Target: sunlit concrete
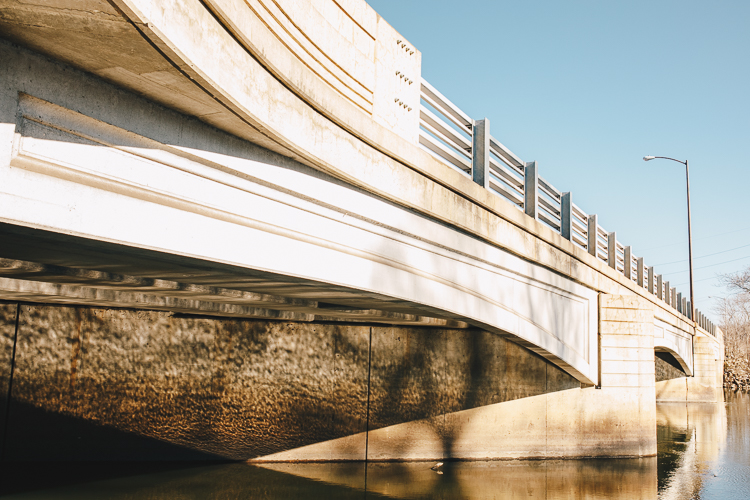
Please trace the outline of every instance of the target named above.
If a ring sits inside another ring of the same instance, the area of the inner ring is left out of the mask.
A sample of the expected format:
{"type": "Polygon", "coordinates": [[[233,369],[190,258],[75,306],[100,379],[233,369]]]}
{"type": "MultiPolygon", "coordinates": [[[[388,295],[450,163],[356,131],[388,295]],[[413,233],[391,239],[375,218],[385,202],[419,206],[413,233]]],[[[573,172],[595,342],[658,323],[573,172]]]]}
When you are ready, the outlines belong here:
{"type": "MultiPolygon", "coordinates": [[[[369,459],[643,456],[655,454],[654,400],[715,401],[720,398],[721,337],[712,337],[641,286],[421,149],[417,142],[421,54],[362,1],[202,1],[90,0],[76,9],[64,2],[42,5],[9,0],[0,5],[0,148],[0,300],[127,308],[206,316],[316,322],[364,322],[480,330],[504,337],[556,365],[583,386],[455,411],[366,431],[369,459]],[[690,378],[654,383],[654,350],[670,352],[690,378]]],[[[273,459],[362,459],[362,432],[280,451],[273,459]]]]}

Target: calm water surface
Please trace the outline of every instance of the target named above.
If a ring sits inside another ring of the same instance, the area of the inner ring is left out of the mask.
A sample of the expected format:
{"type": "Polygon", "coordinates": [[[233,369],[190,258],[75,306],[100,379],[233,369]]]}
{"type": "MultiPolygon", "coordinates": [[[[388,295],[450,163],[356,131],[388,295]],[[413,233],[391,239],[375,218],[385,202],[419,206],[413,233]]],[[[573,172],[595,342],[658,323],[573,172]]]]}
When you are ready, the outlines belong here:
{"type": "Polygon", "coordinates": [[[369,498],[420,499],[590,498],[595,499],[750,499],[750,395],[727,393],[725,404],[659,404],[658,409],[659,454],[656,458],[611,460],[465,462],[445,463],[438,472],[430,470],[431,463],[371,464],[366,468],[360,464],[279,464],[256,466],[235,463],[212,465],[180,464],[38,464],[33,468],[2,464],[0,487],[3,498],[24,499],[224,499],[245,498],[274,500],[299,498],[332,500],[369,498]]]}

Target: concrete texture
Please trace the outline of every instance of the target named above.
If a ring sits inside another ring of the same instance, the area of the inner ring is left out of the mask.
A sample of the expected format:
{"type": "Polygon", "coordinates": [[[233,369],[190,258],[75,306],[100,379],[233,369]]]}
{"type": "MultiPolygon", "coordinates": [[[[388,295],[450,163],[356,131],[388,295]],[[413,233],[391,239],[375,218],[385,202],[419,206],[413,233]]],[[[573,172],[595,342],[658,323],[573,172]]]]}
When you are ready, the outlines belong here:
{"type": "MultiPolygon", "coordinates": [[[[603,318],[600,325],[602,357],[601,366],[602,388],[573,388],[555,372],[548,373],[514,363],[513,380],[543,381],[548,390],[536,396],[526,388],[526,397],[496,402],[485,396],[483,405],[473,408],[443,406],[450,411],[440,415],[440,407],[431,416],[400,404],[410,415],[405,423],[383,422],[391,425],[368,432],[368,461],[411,460],[543,458],[624,457],[652,456],[656,454],[656,408],[654,384],[653,309],[649,302],[634,296],[600,295],[600,314],[603,318]]],[[[351,444],[349,437],[262,457],[260,461],[322,460],[331,456],[342,458],[351,444]]],[[[415,394],[429,394],[434,384],[418,389],[415,394]]],[[[491,349],[481,347],[473,352],[492,353],[491,349]]],[[[395,387],[400,391],[404,385],[397,378],[395,387]]],[[[502,372],[496,372],[491,380],[499,379],[502,372]]],[[[440,352],[436,345],[429,352],[440,352]]]]}
{"type": "MultiPolygon", "coordinates": [[[[443,415],[580,386],[577,381],[540,357],[496,335],[482,331],[279,322],[182,317],[156,312],[22,304],[5,457],[11,460],[78,460],[255,458],[338,440],[346,444],[313,459],[364,460],[368,424],[372,450],[375,430],[423,419],[440,419],[439,432],[449,441],[451,436],[443,432],[443,415]]],[[[15,327],[13,316],[5,314],[1,331],[15,327]]],[[[15,304],[5,307],[14,313],[15,304]]]]}

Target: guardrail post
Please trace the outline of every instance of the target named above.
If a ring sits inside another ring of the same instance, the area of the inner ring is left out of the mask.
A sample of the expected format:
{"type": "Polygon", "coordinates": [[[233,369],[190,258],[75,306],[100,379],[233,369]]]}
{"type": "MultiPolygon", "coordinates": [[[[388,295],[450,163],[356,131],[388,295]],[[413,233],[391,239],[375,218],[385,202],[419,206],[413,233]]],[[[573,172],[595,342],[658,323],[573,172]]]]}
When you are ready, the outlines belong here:
{"type": "Polygon", "coordinates": [[[598,238],[598,217],[595,213],[588,216],[587,227],[587,247],[588,253],[597,258],[598,238]]]}
{"type": "Polygon", "coordinates": [[[660,274],[661,275],[657,275],[657,297],[662,300],[664,300],[664,289],[663,276],[660,274]]]}
{"type": "Polygon", "coordinates": [[[561,194],[561,235],[566,239],[570,241],[572,240],[572,201],[570,192],[566,192],[561,194]]]}
{"type": "Polygon", "coordinates": [[[676,294],[676,288],[674,287],[670,287],[670,304],[672,308],[677,309],[676,294]]]}
{"type": "Polygon", "coordinates": [[[649,293],[654,294],[654,270],[653,266],[649,266],[647,269],[647,274],[648,284],[647,289],[649,293]]]}
{"type": "Polygon", "coordinates": [[[644,257],[639,257],[641,258],[637,258],[637,283],[640,287],[644,287],[644,257]]]}
{"type": "Polygon", "coordinates": [[[665,281],[667,282],[664,282],[664,296],[663,300],[668,304],[671,306],[672,305],[671,296],[671,290],[669,281],[665,281]]]}
{"type": "Polygon", "coordinates": [[[680,292],[678,293],[677,294],[677,308],[678,312],[683,313],[683,300],[682,293],[680,292]]]}
{"type": "Polygon", "coordinates": [[[536,220],[538,217],[538,171],[537,164],[534,160],[533,162],[526,162],[524,170],[525,177],[524,190],[524,207],[525,213],[536,220]]]}
{"type": "Polygon", "coordinates": [[[616,270],[616,232],[610,232],[607,236],[607,252],[608,266],[616,270]]]}
{"type": "Polygon", "coordinates": [[[627,279],[632,280],[632,251],[631,246],[625,246],[624,249],[623,269],[623,273],[627,279]]]}
{"type": "Polygon", "coordinates": [[[472,135],[473,139],[472,144],[472,175],[474,182],[486,188],[489,188],[489,170],[490,148],[490,124],[488,118],[474,121],[472,135]]]}

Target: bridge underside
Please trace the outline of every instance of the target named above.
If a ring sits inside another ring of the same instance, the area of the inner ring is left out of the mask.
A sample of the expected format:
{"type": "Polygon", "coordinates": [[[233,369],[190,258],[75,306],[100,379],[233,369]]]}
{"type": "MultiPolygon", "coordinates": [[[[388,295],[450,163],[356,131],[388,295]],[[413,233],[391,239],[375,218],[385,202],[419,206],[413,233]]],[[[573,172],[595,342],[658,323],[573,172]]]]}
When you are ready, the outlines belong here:
{"type": "Polygon", "coordinates": [[[466,323],[458,320],[425,316],[425,311],[405,302],[319,282],[186,257],[7,224],[0,225],[0,300],[61,304],[75,304],[104,307],[137,308],[207,316],[275,319],[301,321],[358,321],[468,328],[466,323]]]}
{"type": "Polygon", "coordinates": [[[596,292],[558,274],[452,227],[300,164],[117,89],[96,79],[3,43],[2,49],[10,70],[4,98],[4,130],[11,145],[9,164],[0,171],[3,232],[0,298],[20,300],[156,309],[187,313],[300,320],[337,319],[378,321],[388,324],[428,324],[451,327],[473,326],[504,336],[545,357],[584,383],[596,384],[596,292]],[[87,88],[87,95],[59,94],[60,81],[70,88],[87,88]]]}
{"type": "MultiPolygon", "coordinates": [[[[276,461],[511,458],[654,455],[654,348],[669,351],[690,374],[689,338],[680,329],[656,319],[652,302],[628,293],[628,288],[539,238],[534,220],[509,222],[482,206],[383,153],[301,98],[242,49],[219,76],[243,66],[242,105],[237,105],[176,59],[149,23],[132,22],[105,3],[90,12],[38,8],[11,1],[0,12],[3,35],[56,59],[0,40],[0,165],[0,417],[7,436],[2,456],[19,459],[222,458],[276,461]],[[285,136],[248,111],[267,112],[264,119],[289,133],[285,136]]],[[[200,1],[189,2],[204,27],[216,22],[200,1]]],[[[221,27],[215,37],[237,44],[221,27]]]]}

